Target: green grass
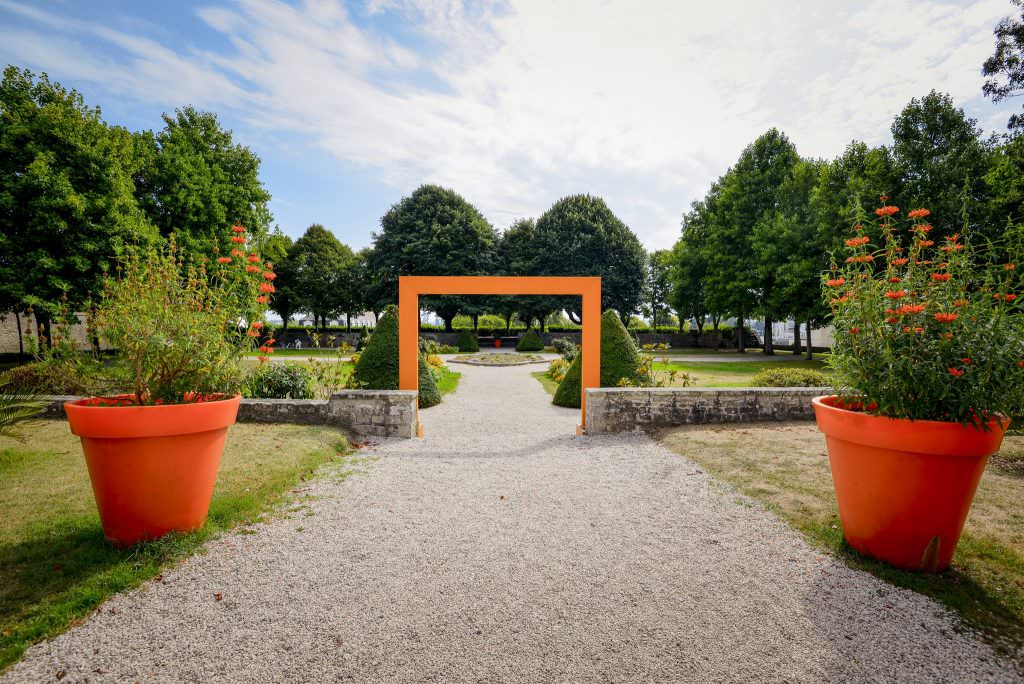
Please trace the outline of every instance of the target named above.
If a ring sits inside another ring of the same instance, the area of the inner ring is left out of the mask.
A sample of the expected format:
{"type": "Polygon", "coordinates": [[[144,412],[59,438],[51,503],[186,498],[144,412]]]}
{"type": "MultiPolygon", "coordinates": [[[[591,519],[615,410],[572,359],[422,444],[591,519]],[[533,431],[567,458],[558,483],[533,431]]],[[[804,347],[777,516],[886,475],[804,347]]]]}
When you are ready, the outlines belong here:
{"type": "MultiPolygon", "coordinates": [[[[313,347],[297,349],[289,348],[280,348],[274,347],[273,357],[297,357],[301,358],[318,357],[333,357],[340,356],[337,348],[319,348],[313,347]]],[[[351,351],[340,355],[343,358],[348,358],[353,352],[351,351]]],[[[250,358],[256,358],[257,354],[253,354],[250,358]]]]}
{"type": "Polygon", "coordinates": [[[823,438],[813,424],[756,426],[696,426],[665,430],[660,439],[676,453],[699,463],[717,478],[733,485],[738,491],[758,501],[805,536],[811,543],[835,555],[852,567],[865,570],[890,583],[929,596],[959,613],[968,625],[980,631],[994,647],[1014,659],[1024,672],[1024,574],[1024,519],[1019,503],[1024,497],[1024,437],[1006,437],[1001,454],[991,459],[983,476],[950,569],[938,574],[919,574],[902,571],[858,554],[844,542],[823,438]]]}
{"type": "MultiPolygon", "coordinates": [[[[694,387],[750,387],[753,375],[767,368],[797,368],[827,371],[825,364],[822,360],[750,361],[722,362],[700,362],[688,363],[674,360],[664,363],[659,360],[664,357],[654,354],[653,371],[663,373],[672,369],[695,378],[694,387]]],[[[677,377],[676,385],[681,384],[677,377]]]]}
{"type": "Polygon", "coordinates": [[[553,396],[558,388],[558,383],[546,375],[546,371],[532,372],[531,376],[537,379],[541,384],[547,393],[553,396]]]}
{"type": "Polygon", "coordinates": [[[454,392],[457,388],[459,381],[461,377],[461,373],[455,372],[449,370],[443,374],[437,383],[438,388],[442,395],[445,395],[454,392]]]}
{"type": "Polygon", "coordinates": [[[205,528],[194,533],[173,535],[125,550],[114,549],[104,540],[80,446],[63,421],[44,421],[24,431],[26,444],[0,437],[0,579],[0,672],[18,659],[29,645],[58,634],[82,619],[114,593],[130,589],[158,575],[163,569],[202,549],[204,542],[226,530],[259,520],[287,498],[296,484],[323,463],[353,461],[345,435],[336,430],[312,426],[239,424],[231,428],[205,528]]]}

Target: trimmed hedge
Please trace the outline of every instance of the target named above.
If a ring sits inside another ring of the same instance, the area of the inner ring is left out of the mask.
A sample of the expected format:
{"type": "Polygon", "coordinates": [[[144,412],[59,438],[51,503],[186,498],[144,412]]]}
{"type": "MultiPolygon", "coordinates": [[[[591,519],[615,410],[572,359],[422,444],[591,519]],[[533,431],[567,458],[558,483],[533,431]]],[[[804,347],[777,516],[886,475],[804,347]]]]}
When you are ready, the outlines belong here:
{"type": "Polygon", "coordinates": [[[802,369],[773,368],[763,370],[754,375],[751,381],[752,385],[758,387],[830,387],[832,381],[826,373],[811,369],[802,369]]]}
{"type": "Polygon", "coordinates": [[[544,347],[543,341],[539,334],[535,329],[531,328],[521,337],[516,346],[516,351],[521,352],[532,352],[543,351],[544,347]]]}
{"type": "Polygon", "coordinates": [[[479,347],[477,337],[471,330],[465,329],[461,329],[455,344],[459,352],[479,352],[479,347]]]}
{"type": "MultiPolygon", "coordinates": [[[[609,310],[604,313],[601,320],[601,368],[600,387],[617,387],[623,378],[635,386],[650,385],[650,379],[638,370],[640,359],[639,353],[631,337],[614,311],[609,310]]],[[[585,350],[577,353],[553,399],[553,404],[574,408],[581,408],[581,385],[582,357],[585,350]]]]}
{"type": "Polygon", "coordinates": [[[315,397],[312,388],[312,375],[306,367],[296,364],[262,364],[247,375],[244,382],[243,392],[246,397],[257,398],[288,399],[311,399],[315,397]]]}
{"type": "MultiPolygon", "coordinates": [[[[398,307],[391,306],[386,310],[354,368],[351,377],[352,384],[361,388],[391,390],[398,389],[399,368],[398,307]]],[[[419,399],[421,407],[433,406],[441,402],[441,396],[423,355],[418,354],[419,382],[419,399]]]]}

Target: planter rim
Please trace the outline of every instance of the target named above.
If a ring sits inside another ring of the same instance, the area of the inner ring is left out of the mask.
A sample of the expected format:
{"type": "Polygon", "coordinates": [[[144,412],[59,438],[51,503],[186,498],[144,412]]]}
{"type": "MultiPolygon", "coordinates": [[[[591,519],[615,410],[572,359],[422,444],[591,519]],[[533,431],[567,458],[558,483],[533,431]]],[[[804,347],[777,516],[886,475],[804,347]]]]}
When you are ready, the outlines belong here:
{"type": "MultiPolygon", "coordinates": [[[[237,394],[221,399],[194,403],[136,406],[92,406],[83,404],[95,398],[78,399],[63,403],[72,433],[81,437],[98,438],[135,438],[169,436],[204,432],[225,428],[236,421],[241,395],[237,394]]],[[[129,395],[116,395],[108,398],[117,398],[129,395]]]]}
{"type": "Polygon", "coordinates": [[[986,457],[997,452],[1010,420],[993,418],[986,423],[988,430],[955,422],[894,418],[841,408],[834,405],[839,397],[833,394],[814,397],[812,401],[819,430],[829,436],[855,443],[881,448],[917,453],[965,457],[986,457]]]}

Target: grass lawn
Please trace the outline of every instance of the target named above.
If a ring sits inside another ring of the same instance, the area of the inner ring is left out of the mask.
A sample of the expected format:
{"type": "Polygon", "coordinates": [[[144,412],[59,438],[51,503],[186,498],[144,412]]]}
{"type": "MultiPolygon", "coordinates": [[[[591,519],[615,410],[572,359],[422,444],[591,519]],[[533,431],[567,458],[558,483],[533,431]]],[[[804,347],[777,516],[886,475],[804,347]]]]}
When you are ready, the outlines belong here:
{"type": "Polygon", "coordinates": [[[297,483],[320,465],[337,461],[341,477],[352,471],[340,466],[357,462],[343,433],[333,429],[310,426],[237,424],[230,431],[206,526],[193,534],[173,535],[121,551],[105,543],[78,438],[70,434],[66,421],[42,421],[24,430],[25,443],[0,437],[0,579],[0,672],[19,658],[30,644],[57,634],[88,615],[111,594],[131,588],[159,574],[167,566],[201,550],[204,542],[222,531],[259,520],[287,498],[297,483]]]}
{"type": "Polygon", "coordinates": [[[535,378],[540,382],[547,393],[553,396],[557,389],[559,384],[549,377],[547,376],[545,371],[531,373],[531,376],[535,378]]]}
{"type": "Polygon", "coordinates": [[[1024,498],[1024,435],[1007,436],[1002,453],[989,461],[950,569],[938,575],[922,575],[901,571],[860,556],[843,542],[824,439],[813,423],[780,425],[736,426],[696,426],[673,428],[661,434],[660,439],[675,452],[700,464],[716,477],[733,485],[738,491],[757,500],[803,534],[812,543],[835,554],[853,567],[864,569],[893,584],[928,595],[960,613],[968,624],[982,631],[997,648],[1017,658],[1019,666],[1024,667],[1024,516],[1020,503],[1024,498]]]}
{"type": "Polygon", "coordinates": [[[448,371],[443,374],[437,383],[439,391],[443,395],[445,395],[455,391],[461,377],[461,373],[448,370],[448,371]]]}
{"type": "MultiPolygon", "coordinates": [[[[653,370],[662,374],[666,371],[673,370],[688,374],[695,381],[689,386],[700,387],[750,387],[752,376],[762,370],[774,368],[828,370],[822,360],[807,361],[803,360],[770,361],[701,362],[689,363],[674,360],[664,363],[659,360],[662,356],[654,354],[653,370]]],[[[681,378],[678,377],[672,386],[681,386],[681,378]]]]}

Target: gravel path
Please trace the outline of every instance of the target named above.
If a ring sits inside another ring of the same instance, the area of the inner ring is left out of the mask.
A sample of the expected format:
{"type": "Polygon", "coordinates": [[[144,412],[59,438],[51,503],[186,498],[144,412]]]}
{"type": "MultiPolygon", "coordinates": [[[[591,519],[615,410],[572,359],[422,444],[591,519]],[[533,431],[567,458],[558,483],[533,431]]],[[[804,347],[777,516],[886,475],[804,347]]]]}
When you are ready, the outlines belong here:
{"type": "Polygon", "coordinates": [[[111,600],[83,625],[30,651],[2,681],[84,681],[244,682],[653,682],[956,682],[1021,681],[982,642],[959,631],[954,616],[920,595],[888,585],[809,548],[776,519],[646,437],[574,437],[578,412],[553,407],[528,368],[462,368],[462,385],[440,406],[422,413],[427,435],[423,440],[388,441],[368,450],[380,457],[365,474],[339,482],[328,474],[310,483],[304,493],[318,497],[305,509],[257,528],[257,534],[227,536],[162,579],[111,600]]]}

